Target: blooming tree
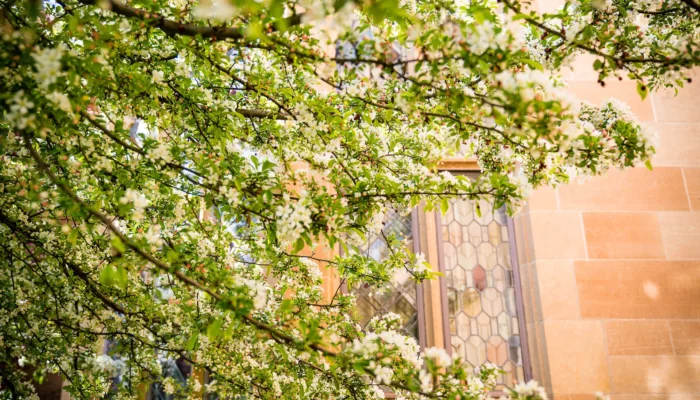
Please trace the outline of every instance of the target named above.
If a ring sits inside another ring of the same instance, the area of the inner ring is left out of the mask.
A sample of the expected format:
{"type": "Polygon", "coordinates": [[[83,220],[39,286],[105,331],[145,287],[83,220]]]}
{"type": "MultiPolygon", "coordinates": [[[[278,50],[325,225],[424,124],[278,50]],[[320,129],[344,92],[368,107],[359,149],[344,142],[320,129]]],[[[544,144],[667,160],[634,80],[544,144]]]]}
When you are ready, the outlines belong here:
{"type": "MultiPolygon", "coordinates": [[[[365,330],[355,322],[353,296],[340,290],[323,297],[320,268],[333,267],[347,284],[385,285],[397,269],[406,269],[418,281],[436,276],[420,256],[412,255],[396,237],[386,237],[393,250],[387,260],[374,261],[353,250],[366,236],[379,234],[387,209],[406,210],[422,201],[428,209],[446,209],[449,198],[486,199],[514,213],[532,189],[650,162],[655,140],[617,100],[590,106],[569,97],[558,72],[580,53],[592,54],[601,80],[626,77],[637,81],[640,95],[659,88],[684,86],[691,68],[700,63],[700,6],[693,0],[572,0],[555,13],[540,16],[515,0],[338,1],[285,0],[90,0],[24,1],[0,0],[0,377],[0,397],[17,398],[32,394],[31,378],[17,363],[33,367],[37,375],[58,373],[76,398],[135,397],[154,381],[175,396],[195,396],[207,391],[220,397],[332,399],[382,397],[382,386],[406,398],[484,399],[499,370],[488,364],[470,372],[441,349],[420,350],[414,340],[398,333],[396,315],[376,319],[365,330]],[[477,158],[483,172],[477,181],[436,171],[440,159],[457,154],[477,158]],[[211,377],[205,388],[196,379],[183,386],[164,373],[162,359],[183,359],[211,377]],[[327,260],[300,250],[321,246],[343,247],[343,255],[327,260]]],[[[510,395],[524,400],[547,397],[535,383],[517,385],[510,395]]]]}

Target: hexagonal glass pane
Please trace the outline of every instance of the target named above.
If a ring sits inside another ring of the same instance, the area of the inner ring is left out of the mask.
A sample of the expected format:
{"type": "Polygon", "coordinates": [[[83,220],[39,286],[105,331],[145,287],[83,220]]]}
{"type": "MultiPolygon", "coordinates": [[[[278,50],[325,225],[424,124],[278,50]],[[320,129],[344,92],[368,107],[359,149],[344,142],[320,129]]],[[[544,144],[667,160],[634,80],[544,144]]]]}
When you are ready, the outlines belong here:
{"type": "Polygon", "coordinates": [[[508,375],[500,378],[498,388],[513,387],[514,379],[522,379],[523,366],[519,335],[517,309],[515,299],[515,287],[510,257],[511,251],[507,216],[503,208],[494,210],[492,205],[482,200],[477,208],[475,203],[462,200],[451,200],[449,209],[443,219],[443,253],[445,258],[449,308],[449,327],[456,355],[465,356],[465,362],[473,366],[478,365],[487,360],[504,367],[508,375]]]}
{"type": "Polygon", "coordinates": [[[482,364],[487,361],[486,348],[485,342],[478,336],[472,336],[467,340],[465,342],[465,358],[468,363],[472,366],[477,366],[482,364]]]}
{"type": "Polygon", "coordinates": [[[498,264],[498,260],[496,251],[494,245],[490,243],[481,243],[477,249],[477,255],[478,263],[484,268],[489,270],[494,268],[498,264]]]}
{"type": "Polygon", "coordinates": [[[494,288],[486,288],[482,293],[482,307],[485,312],[490,316],[495,317],[503,311],[503,299],[501,294],[494,288]]]}
{"type": "Polygon", "coordinates": [[[476,317],[482,310],[480,293],[474,288],[467,288],[462,294],[462,308],[464,312],[468,315],[472,317],[476,317]]]}
{"type": "Polygon", "coordinates": [[[486,288],[486,272],[483,267],[478,265],[471,271],[472,275],[474,288],[481,292],[486,288]]]}
{"type": "Polygon", "coordinates": [[[502,366],[508,361],[508,347],[506,341],[501,338],[497,336],[492,336],[487,343],[487,359],[497,365],[502,366]]]}

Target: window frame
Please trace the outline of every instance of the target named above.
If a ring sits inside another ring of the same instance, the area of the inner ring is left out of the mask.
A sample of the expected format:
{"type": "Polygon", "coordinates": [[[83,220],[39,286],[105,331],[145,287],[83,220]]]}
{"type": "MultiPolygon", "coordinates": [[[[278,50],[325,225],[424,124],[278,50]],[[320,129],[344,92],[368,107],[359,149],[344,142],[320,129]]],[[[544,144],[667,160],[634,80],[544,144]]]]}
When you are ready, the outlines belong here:
{"type": "MultiPolygon", "coordinates": [[[[528,338],[527,325],[524,305],[521,273],[517,253],[517,244],[514,221],[512,217],[506,215],[506,228],[508,232],[509,252],[514,282],[513,286],[515,296],[523,371],[523,376],[525,383],[533,378],[528,338]]],[[[436,322],[441,322],[445,349],[451,356],[452,353],[451,336],[449,326],[449,316],[447,292],[446,269],[444,255],[444,243],[442,235],[442,218],[439,212],[434,212],[437,249],[438,271],[444,275],[439,277],[440,285],[441,320],[436,322]]],[[[481,170],[476,160],[448,159],[440,163],[438,170],[462,174],[475,173],[480,174],[481,170]]],[[[490,395],[500,395],[505,393],[501,391],[495,391],[490,395]]]]}
{"type": "MultiPolygon", "coordinates": [[[[413,250],[415,254],[423,252],[429,260],[434,257],[436,270],[444,275],[438,278],[438,291],[428,292],[426,285],[430,285],[432,281],[425,281],[416,284],[416,297],[418,320],[418,329],[419,343],[421,350],[434,346],[439,347],[438,336],[442,333],[441,341],[445,350],[451,355],[452,349],[449,319],[444,242],[442,236],[442,217],[439,211],[426,212],[420,204],[411,210],[411,225],[413,240],[413,250]],[[427,309],[439,301],[440,315],[428,315],[427,309]],[[432,341],[428,343],[429,330],[432,331],[432,341]],[[430,231],[433,224],[434,232],[430,231]],[[431,256],[430,251],[436,253],[431,256]]],[[[517,254],[517,243],[514,219],[506,214],[506,228],[508,233],[509,253],[513,278],[513,283],[520,340],[520,348],[522,360],[523,376],[525,382],[533,379],[532,362],[529,346],[527,325],[524,305],[522,276],[517,254]]],[[[471,159],[446,159],[440,163],[437,170],[451,172],[456,174],[481,173],[478,163],[471,159]]],[[[503,390],[490,392],[490,396],[499,396],[507,394],[503,390]]],[[[350,291],[344,282],[340,288],[345,294],[350,291]]],[[[392,398],[393,393],[387,392],[387,398],[392,398]]],[[[340,247],[339,254],[344,253],[340,247]]]]}
{"type": "MultiPolygon", "coordinates": [[[[427,344],[427,325],[425,307],[426,307],[425,300],[424,282],[415,283],[416,289],[416,297],[418,320],[418,332],[420,349],[422,350],[428,347],[427,344]]],[[[421,252],[420,239],[420,226],[418,217],[418,213],[422,211],[418,207],[414,207],[411,211],[413,244],[413,251],[415,255],[421,252]]]]}

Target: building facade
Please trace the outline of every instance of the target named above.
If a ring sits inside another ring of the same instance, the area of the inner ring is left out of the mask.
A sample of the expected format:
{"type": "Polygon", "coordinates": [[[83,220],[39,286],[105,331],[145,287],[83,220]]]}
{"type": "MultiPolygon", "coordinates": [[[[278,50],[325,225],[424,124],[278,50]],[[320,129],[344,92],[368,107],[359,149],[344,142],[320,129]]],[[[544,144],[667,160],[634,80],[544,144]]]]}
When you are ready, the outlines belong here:
{"type": "MultiPolygon", "coordinates": [[[[394,292],[373,298],[358,288],[359,315],[366,321],[370,314],[391,311],[404,316],[406,332],[417,337],[424,346],[444,347],[473,365],[487,360],[496,363],[506,371],[499,387],[512,385],[512,381],[532,378],[542,383],[554,400],[593,400],[595,391],[610,394],[613,400],[700,400],[700,107],[700,87],[692,82],[678,93],[662,91],[640,100],[633,81],[613,81],[599,86],[589,58],[581,57],[568,77],[571,92],[580,98],[596,104],[612,96],[626,102],[642,122],[652,125],[661,137],[652,171],[640,167],[553,189],[547,188],[536,191],[522,211],[511,219],[482,203],[479,217],[473,204],[455,200],[445,216],[417,209],[409,216],[390,215],[386,227],[405,236],[444,277],[413,287],[400,278],[394,292]]],[[[478,163],[467,160],[446,160],[442,167],[454,173],[478,173],[478,163]]],[[[339,282],[331,270],[325,270],[327,290],[332,294],[339,282]]],[[[382,245],[373,238],[368,244],[369,254],[380,257],[382,245]]]]}
{"type": "MultiPolygon", "coordinates": [[[[675,95],[672,90],[652,94],[642,101],[636,93],[635,82],[623,80],[597,84],[590,60],[582,56],[568,75],[570,91],[580,98],[596,104],[612,96],[627,103],[640,120],[653,126],[661,137],[652,172],[643,167],[612,172],[582,184],[574,183],[555,189],[545,188],[535,192],[524,209],[512,218],[482,202],[479,216],[473,204],[454,200],[445,216],[418,208],[408,215],[391,214],[385,227],[411,241],[414,251],[423,252],[431,265],[446,276],[417,285],[399,276],[393,289],[377,297],[362,288],[341,288],[356,291],[361,322],[378,313],[393,311],[404,317],[406,333],[416,336],[423,346],[443,347],[474,365],[489,360],[506,370],[499,387],[504,388],[516,380],[537,379],[555,400],[593,400],[595,391],[610,394],[613,400],[700,400],[700,107],[700,86],[694,82],[675,95]]],[[[454,173],[478,174],[478,164],[472,160],[446,160],[441,167],[454,173]]],[[[58,379],[38,388],[43,398],[69,399],[58,379]]],[[[322,268],[325,292],[330,299],[342,283],[331,268],[322,268]]],[[[380,257],[384,249],[380,239],[371,237],[365,248],[371,256],[380,257]]],[[[322,258],[331,258],[337,249],[304,249],[322,258]]]]}
{"type": "MultiPolygon", "coordinates": [[[[323,268],[325,292],[329,300],[339,288],[357,294],[360,323],[365,323],[374,315],[392,311],[403,317],[405,333],[415,336],[423,347],[443,347],[472,366],[489,360],[505,369],[498,389],[512,386],[514,381],[537,379],[555,400],[593,400],[595,391],[611,395],[612,400],[700,400],[700,105],[700,83],[689,84],[676,95],[672,90],[650,94],[643,102],[636,91],[636,82],[609,80],[604,87],[598,84],[591,57],[581,56],[567,76],[572,94],[595,104],[614,96],[628,104],[640,120],[653,126],[661,137],[652,172],[643,167],[612,172],[582,184],[574,183],[556,189],[546,188],[536,191],[521,212],[511,218],[486,203],[476,204],[455,200],[445,215],[417,208],[409,215],[389,214],[385,228],[409,240],[414,251],[423,253],[430,264],[445,276],[416,285],[407,276],[395,278],[392,289],[379,294],[362,287],[346,288],[332,268],[323,268]]],[[[450,159],[441,166],[455,174],[479,174],[476,160],[450,159]]],[[[364,251],[380,259],[385,249],[381,238],[370,238],[364,251]]],[[[337,248],[304,249],[321,258],[332,258],[337,248]]],[[[544,12],[559,6],[558,0],[543,0],[533,6],[544,12]]],[[[57,382],[45,392],[67,399],[56,392],[57,382]]]]}
{"type": "MultiPolygon", "coordinates": [[[[472,365],[489,359],[507,371],[499,387],[512,385],[512,380],[537,379],[555,400],[593,400],[595,391],[611,395],[612,400],[700,400],[700,107],[700,73],[676,95],[673,90],[662,90],[641,101],[634,81],[610,79],[601,87],[592,68],[593,59],[584,55],[565,73],[572,95],[596,105],[613,96],[628,104],[639,120],[658,131],[660,142],[651,172],[642,166],[624,171],[613,171],[589,181],[536,191],[521,212],[511,219],[482,203],[479,217],[470,203],[455,201],[445,216],[417,209],[408,217],[390,216],[386,226],[390,231],[404,235],[445,276],[415,287],[399,277],[393,292],[376,297],[356,287],[361,320],[366,321],[372,314],[393,311],[403,316],[407,333],[416,336],[422,345],[443,347],[472,365]]],[[[475,160],[446,160],[441,167],[454,173],[479,173],[475,160]]],[[[327,293],[333,294],[340,282],[330,269],[325,272],[327,293]]],[[[532,6],[545,13],[561,5],[559,0],[546,0],[532,6]]],[[[367,244],[368,254],[381,257],[382,244],[374,238],[367,244]]],[[[315,249],[332,256],[332,249],[315,249]]]]}
{"type": "Polygon", "coordinates": [[[624,81],[609,82],[605,87],[595,84],[595,75],[581,68],[569,77],[571,90],[581,98],[595,103],[612,96],[624,100],[641,120],[652,125],[659,133],[660,143],[652,172],[642,167],[621,172],[615,171],[585,183],[538,191],[515,220],[525,313],[534,377],[544,383],[556,399],[587,399],[592,391],[611,392],[613,399],[691,400],[700,398],[700,234],[700,118],[696,105],[700,98],[700,88],[693,82],[674,96],[673,91],[662,91],[643,101],[636,95],[634,82],[624,81]]]}

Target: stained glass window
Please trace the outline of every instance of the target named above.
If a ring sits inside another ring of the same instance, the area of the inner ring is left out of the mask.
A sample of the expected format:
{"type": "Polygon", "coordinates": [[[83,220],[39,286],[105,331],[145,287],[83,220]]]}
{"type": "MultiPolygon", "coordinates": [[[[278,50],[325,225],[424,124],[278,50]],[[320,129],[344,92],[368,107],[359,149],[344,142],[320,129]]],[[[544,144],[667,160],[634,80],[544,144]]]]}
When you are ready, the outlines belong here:
{"type": "MultiPolygon", "coordinates": [[[[392,312],[401,315],[404,333],[414,337],[419,341],[417,285],[406,270],[398,270],[390,283],[385,288],[377,289],[365,284],[352,289],[357,299],[357,309],[360,322],[363,327],[375,316],[392,312]]],[[[404,215],[392,211],[387,213],[383,230],[385,235],[395,234],[400,239],[406,241],[409,249],[413,248],[412,214],[404,215]]],[[[357,250],[376,260],[381,260],[389,255],[390,250],[382,235],[375,235],[368,238],[367,242],[357,250]]]]}
{"type": "Polygon", "coordinates": [[[524,371],[517,310],[514,275],[511,263],[507,218],[504,209],[493,210],[492,205],[481,201],[480,217],[475,203],[462,200],[452,200],[448,211],[442,218],[442,236],[447,294],[449,329],[453,356],[461,356],[468,364],[474,367],[489,361],[499,366],[505,371],[505,375],[500,376],[497,388],[512,387],[515,380],[524,381],[524,371]]]}

